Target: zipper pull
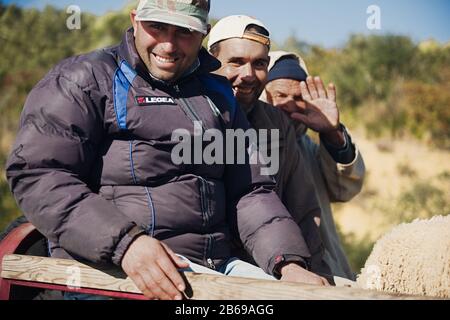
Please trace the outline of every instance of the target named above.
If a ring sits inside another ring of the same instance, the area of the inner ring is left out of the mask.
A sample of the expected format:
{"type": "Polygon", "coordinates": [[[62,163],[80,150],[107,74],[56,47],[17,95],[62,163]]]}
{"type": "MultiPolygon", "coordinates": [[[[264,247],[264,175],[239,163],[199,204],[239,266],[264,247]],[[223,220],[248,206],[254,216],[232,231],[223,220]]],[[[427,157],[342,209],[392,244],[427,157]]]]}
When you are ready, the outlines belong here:
{"type": "Polygon", "coordinates": [[[213,113],[216,117],[222,117],[222,115],[219,109],[218,108],[210,98],[206,96],[204,96],[208,102],[209,105],[213,113]]]}
{"type": "Polygon", "coordinates": [[[173,86],[173,87],[177,93],[180,93],[180,90],[179,85],[177,85],[173,86]]]}
{"type": "Polygon", "coordinates": [[[208,266],[210,269],[215,270],[216,270],[216,268],[214,264],[212,259],[210,258],[207,259],[208,266]]]}

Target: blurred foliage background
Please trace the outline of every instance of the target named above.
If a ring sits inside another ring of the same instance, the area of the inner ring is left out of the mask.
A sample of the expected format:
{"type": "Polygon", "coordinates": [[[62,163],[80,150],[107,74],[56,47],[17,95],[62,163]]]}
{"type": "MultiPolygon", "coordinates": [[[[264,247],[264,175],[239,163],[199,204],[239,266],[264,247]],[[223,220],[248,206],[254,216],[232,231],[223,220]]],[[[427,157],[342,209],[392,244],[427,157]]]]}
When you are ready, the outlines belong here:
{"type": "MultiPolygon", "coordinates": [[[[442,45],[432,40],[415,44],[410,38],[399,35],[352,35],[343,47],[335,49],[326,49],[303,42],[293,34],[283,43],[274,43],[274,48],[298,52],[306,60],[310,73],[321,76],[327,82],[333,81],[337,87],[342,120],[352,131],[364,156],[368,170],[368,175],[363,192],[348,204],[336,204],[334,208],[342,240],[353,267],[356,272],[362,267],[376,239],[393,225],[420,217],[425,218],[440,214],[445,215],[450,212],[450,44],[442,45]]],[[[0,224],[1,231],[20,213],[11,195],[5,179],[5,161],[15,136],[21,111],[28,93],[52,66],[65,57],[86,52],[101,47],[118,43],[123,33],[130,25],[128,13],[130,8],[98,17],[87,13],[82,13],[80,30],[70,30],[65,26],[68,15],[65,11],[47,7],[41,11],[33,9],[22,9],[13,5],[5,5],[0,2],[0,224]]]]}

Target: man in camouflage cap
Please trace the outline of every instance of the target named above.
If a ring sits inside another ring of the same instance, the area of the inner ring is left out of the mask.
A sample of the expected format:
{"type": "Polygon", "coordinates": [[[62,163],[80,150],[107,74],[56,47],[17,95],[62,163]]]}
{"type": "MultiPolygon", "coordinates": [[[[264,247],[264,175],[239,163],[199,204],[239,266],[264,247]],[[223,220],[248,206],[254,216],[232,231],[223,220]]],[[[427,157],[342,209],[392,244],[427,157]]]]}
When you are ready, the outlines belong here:
{"type": "Polygon", "coordinates": [[[186,72],[191,71],[197,67],[196,59],[204,38],[208,33],[210,27],[208,23],[209,0],[141,0],[136,10],[131,11],[131,19],[133,23],[136,49],[148,70],[154,78],[165,81],[174,82],[186,72]],[[170,42],[176,42],[176,46],[169,46],[170,42]],[[174,30],[171,34],[170,30],[174,30]]]}
{"type": "MultiPolygon", "coordinates": [[[[302,263],[310,254],[298,228],[274,191],[275,183],[271,177],[262,175],[263,165],[250,163],[249,144],[242,147],[245,162],[211,164],[173,161],[172,154],[183,141],[172,138],[175,131],[181,128],[191,142],[196,139],[196,124],[221,132],[231,130],[240,132],[249,129],[244,114],[236,105],[227,79],[210,73],[220,67],[220,63],[200,47],[208,31],[208,1],[140,1],[138,8],[129,14],[133,27],[126,31],[121,44],[64,60],[51,70],[30,93],[23,110],[18,136],[7,162],[6,173],[10,187],[21,209],[37,229],[49,239],[51,257],[82,260],[97,263],[112,263],[122,268],[149,299],[182,299],[182,292],[186,287],[178,269],[187,268],[188,264],[178,254],[191,260],[191,269],[198,266],[221,274],[274,279],[275,267],[286,255],[295,256],[298,263],[302,263]],[[231,253],[232,235],[239,237],[260,268],[234,258],[231,253]]],[[[227,160],[231,154],[223,152],[227,160]]]]}

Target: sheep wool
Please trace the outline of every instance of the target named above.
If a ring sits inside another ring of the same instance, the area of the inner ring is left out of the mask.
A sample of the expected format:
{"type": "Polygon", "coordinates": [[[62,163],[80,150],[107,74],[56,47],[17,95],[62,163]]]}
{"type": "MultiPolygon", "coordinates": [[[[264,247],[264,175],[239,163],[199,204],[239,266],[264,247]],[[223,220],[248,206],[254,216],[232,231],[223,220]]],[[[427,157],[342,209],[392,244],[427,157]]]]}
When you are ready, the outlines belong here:
{"type": "Polygon", "coordinates": [[[361,288],[378,290],[393,293],[419,295],[443,298],[450,298],[450,215],[445,216],[436,216],[428,220],[421,220],[417,219],[410,223],[397,226],[377,241],[357,280],[358,284],[361,288]]]}

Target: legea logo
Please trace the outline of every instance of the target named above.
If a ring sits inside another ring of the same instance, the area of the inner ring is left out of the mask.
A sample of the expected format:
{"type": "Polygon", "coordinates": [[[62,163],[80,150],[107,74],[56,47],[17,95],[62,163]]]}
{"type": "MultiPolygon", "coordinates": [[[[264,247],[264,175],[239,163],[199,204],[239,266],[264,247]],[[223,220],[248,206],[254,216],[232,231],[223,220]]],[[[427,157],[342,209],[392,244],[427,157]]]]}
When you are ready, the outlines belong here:
{"type": "Polygon", "coordinates": [[[141,106],[160,105],[165,105],[169,104],[170,105],[174,105],[176,104],[173,98],[166,96],[136,96],[135,98],[137,105],[141,106]]]}

